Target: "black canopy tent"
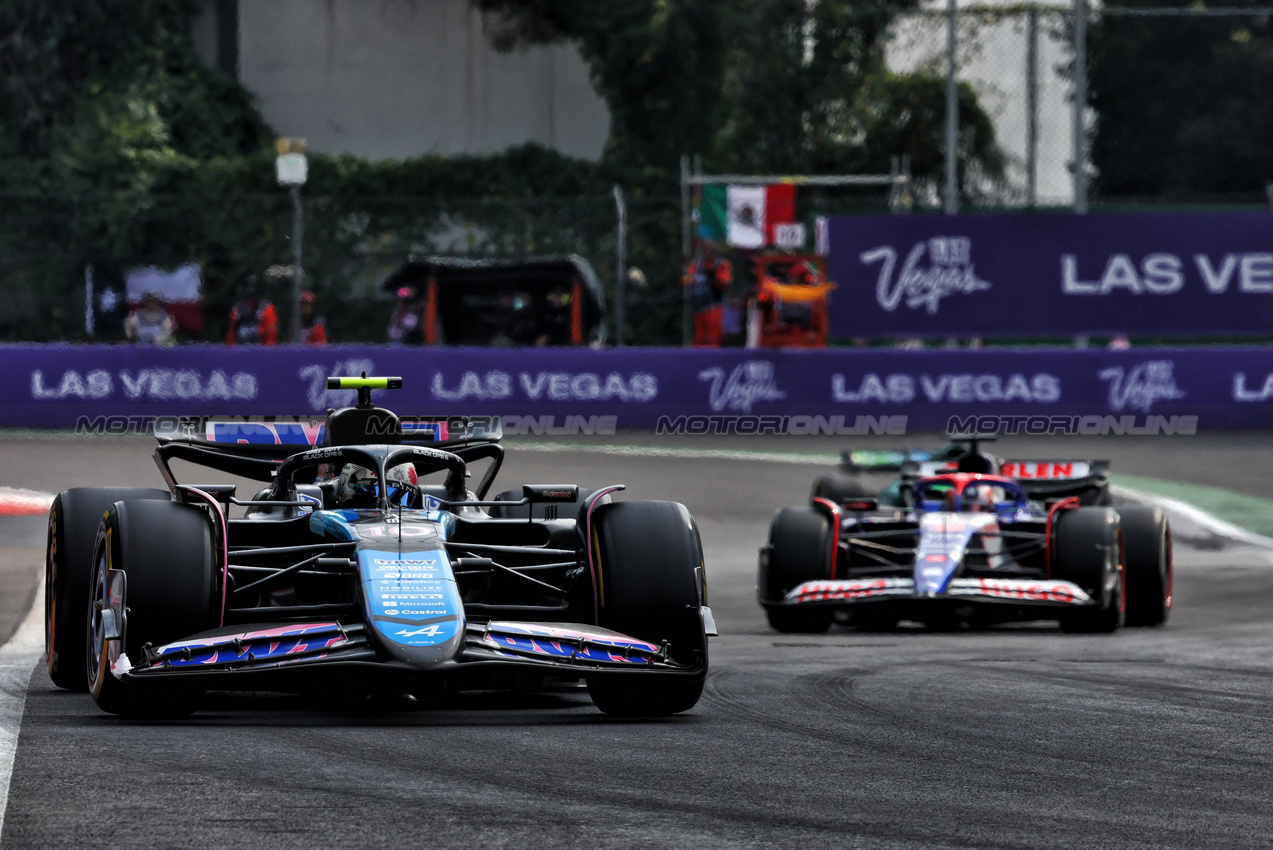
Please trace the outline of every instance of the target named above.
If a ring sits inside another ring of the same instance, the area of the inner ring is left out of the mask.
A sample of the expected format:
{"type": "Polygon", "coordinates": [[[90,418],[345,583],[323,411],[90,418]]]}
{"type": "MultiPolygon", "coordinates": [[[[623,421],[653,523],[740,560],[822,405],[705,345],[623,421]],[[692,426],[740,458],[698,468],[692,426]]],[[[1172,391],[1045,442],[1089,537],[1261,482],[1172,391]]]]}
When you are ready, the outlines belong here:
{"type": "Polygon", "coordinates": [[[574,254],[510,260],[473,259],[460,257],[412,258],[388,277],[383,288],[392,292],[410,286],[421,312],[421,337],[424,344],[471,345],[475,346],[586,345],[605,341],[605,302],[600,285],[588,261],[574,254]]]}

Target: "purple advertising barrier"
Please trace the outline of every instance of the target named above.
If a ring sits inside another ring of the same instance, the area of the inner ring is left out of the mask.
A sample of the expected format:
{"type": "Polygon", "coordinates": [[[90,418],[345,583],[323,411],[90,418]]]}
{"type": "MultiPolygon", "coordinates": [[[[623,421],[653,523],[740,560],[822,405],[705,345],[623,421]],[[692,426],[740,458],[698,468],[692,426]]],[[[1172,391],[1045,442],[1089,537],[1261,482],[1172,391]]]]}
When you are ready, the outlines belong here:
{"type": "Polygon", "coordinates": [[[948,428],[954,418],[965,429],[1012,431],[1010,420],[996,425],[989,417],[1018,417],[1018,430],[1065,429],[1064,418],[1088,417],[1087,432],[1151,428],[1163,433],[1273,426],[1273,348],[1132,349],[1127,351],[1046,349],[781,351],[649,349],[476,349],[339,346],[258,348],[17,345],[0,347],[5,367],[0,377],[0,426],[68,427],[114,417],[189,415],[311,415],[354,403],[354,393],[326,391],[326,376],[361,374],[402,376],[405,389],[378,393],[377,400],[403,414],[434,415],[500,414],[509,433],[588,432],[613,428],[655,428],[692,433],[768,432],[866,434],[948,428]]]}
{"type": "Polygon", "coordinates": [[[943,336],[1264,333],[1273,332],[1273,216],[1263,213],[1162,213],[1121,215],[1009,214],[954,216],[872,216],[831,218],[829,226],[828,276],[838,284],[831,305],[831,337],[943,336]]]}

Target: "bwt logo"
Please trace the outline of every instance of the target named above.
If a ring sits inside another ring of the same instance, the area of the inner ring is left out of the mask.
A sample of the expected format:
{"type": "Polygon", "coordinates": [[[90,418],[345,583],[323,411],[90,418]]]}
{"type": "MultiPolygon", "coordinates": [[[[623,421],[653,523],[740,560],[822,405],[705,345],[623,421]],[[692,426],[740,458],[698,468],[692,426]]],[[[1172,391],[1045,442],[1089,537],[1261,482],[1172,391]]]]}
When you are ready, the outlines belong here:
{"type": "Polygon", "coordinates": [[[1149,412],[1156,401],[1185,399],[1186,393],[1177,386],[1173,378],[1174,360],[1157,360],[1144,362],[1127,370],[1120,366],[1102,370],[1099,374],[1100,379],[1109,381],[1109,405],[1115,412],[1127,409],[1149,412]]]}
{"type": "Polygon", "coordinates": [[[712,410],[718,412],[729,410],[750,413],[755,402],[782,400],[787,395],[778,388],[774,375],[774,364],[768,361],[752,360],[741,363],[733,369],[726,379],[723,367],[718,366],[700,371],[698,375],[699,381],[710,381],[709,403],[712,410]]]}
{"type": "Polygon", "coordinates": [[[861,263],[868,265],[882,261],[876,287],[877,302],[885,311],[894,312],[904,298],[909,309],[926,308],[930,315],[937,314],[941,298],[956,294],[969,294],[990,289],[992,284],[977,277],[971,258],[971,239],[967,237],[948,237],[938,236],[915,244],[909,252],[899,275],[893,276],[898,254],[892,246],[882,246],[860,254],[861,263]],[[924,254],[928,253],[929,265],[923,266],[924,254]]]}

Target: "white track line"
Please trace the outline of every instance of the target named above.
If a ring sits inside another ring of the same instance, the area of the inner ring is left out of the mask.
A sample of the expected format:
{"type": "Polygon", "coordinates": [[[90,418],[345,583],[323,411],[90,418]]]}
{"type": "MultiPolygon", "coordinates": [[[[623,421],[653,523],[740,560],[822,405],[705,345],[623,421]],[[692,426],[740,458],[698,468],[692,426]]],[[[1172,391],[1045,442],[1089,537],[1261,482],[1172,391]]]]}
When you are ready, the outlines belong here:
{"type": "Polygon", "coordinates": [[[1120,485],[1111,485],[1110,490],[1115,496],[1138,502],[1158,505],[1170,514],[1174,513],[1216,535],[1230,540],[1260,547],[1273,549],[1273,539],[1249,531],[1219,518],[1195,506],[1180,500],[1148,493],[1120,485]]]}
{"type": "Polygon", "coordinates": [[[43,617],[43,596],[44,582],[41,574],[30,610],[12,638],[0,648],[0,834],[2,834],[9,795],[9,790],[24,711],[27,691],[34,667],[44,654],[43,617]]]}

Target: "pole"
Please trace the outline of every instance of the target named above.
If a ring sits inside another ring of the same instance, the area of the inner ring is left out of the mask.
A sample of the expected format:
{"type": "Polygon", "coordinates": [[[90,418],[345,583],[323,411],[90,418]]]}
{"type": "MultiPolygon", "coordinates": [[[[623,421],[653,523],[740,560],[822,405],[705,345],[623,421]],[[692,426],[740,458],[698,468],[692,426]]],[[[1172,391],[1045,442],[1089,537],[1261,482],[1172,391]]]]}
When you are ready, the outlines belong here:
{"type": "MultiPolygon", "coordinates": [[[[689,260],[691,245],[691,228],[689,166],[689,155],[681,155],[681,194],[682,216],[682,258],[681,269],[684,269],[689,260]]],[[[680,270],[678,270],[677,281],[682,293],[682,346],[689,346],[691,339],[690,333],[691,323],[690,305],[688,288],[684,286],[681,277],[680,270]]]]}
{"type": "Polygon", "coordinates": [[[958,212],[958,195],[957,158],[956,151],[958,128],[956,74],[957,61],[956,56],[956,0],[947,0],[948,31],[947,36],[947,69],[945,155],[946,180],[944,206],[944,212],[950,216],[958,212]]]}
{"type": "Polygon", "coordinates": [[[85,330],[87,336],[93,336],[95,332],[95,327],[93,306],[94,300],[94,270],[91,263],[85,265],[85,285],[86,289],[85,308],[85,330]]]}
{"type": "Polygon", "coordinates": [[[1085,110],[1086,104],[1086,0],[1074,0],[1073,9],[1075,44],[1074,50],[1075,78],[1073,128],[1074,132],[1073,145],[1074,213],[1080,215],[1087,214],[1086,155],[1085,110]]]}
{"type": "Polygon", "coordinates": [[[1027,11],[1027,35],[1026,102],[1027,118],[1026,161],[1027,207],[1034,208],[1037,203],[1038,95],[1038,8],[1032,5],[1027,11]]]}
{"type": "Polygon", "coordinates": [[[292,324],[293,330],[291,343],[302,344],[304,340],[304,332],[301,326],[302,259],[303,221],[303,211],[300,185],[295,184],[290,187],[293,209],[293,232],[292,236],[293,258],[292,324]]]}
{"type": "Polygon", "coordinates": [[[613,190],[617,215],[616,254],[615,324],[615,346],[624,346],[625,332],[626,266],[627,213],[623,193],[619,185],[615,183],[613,190]]]}

